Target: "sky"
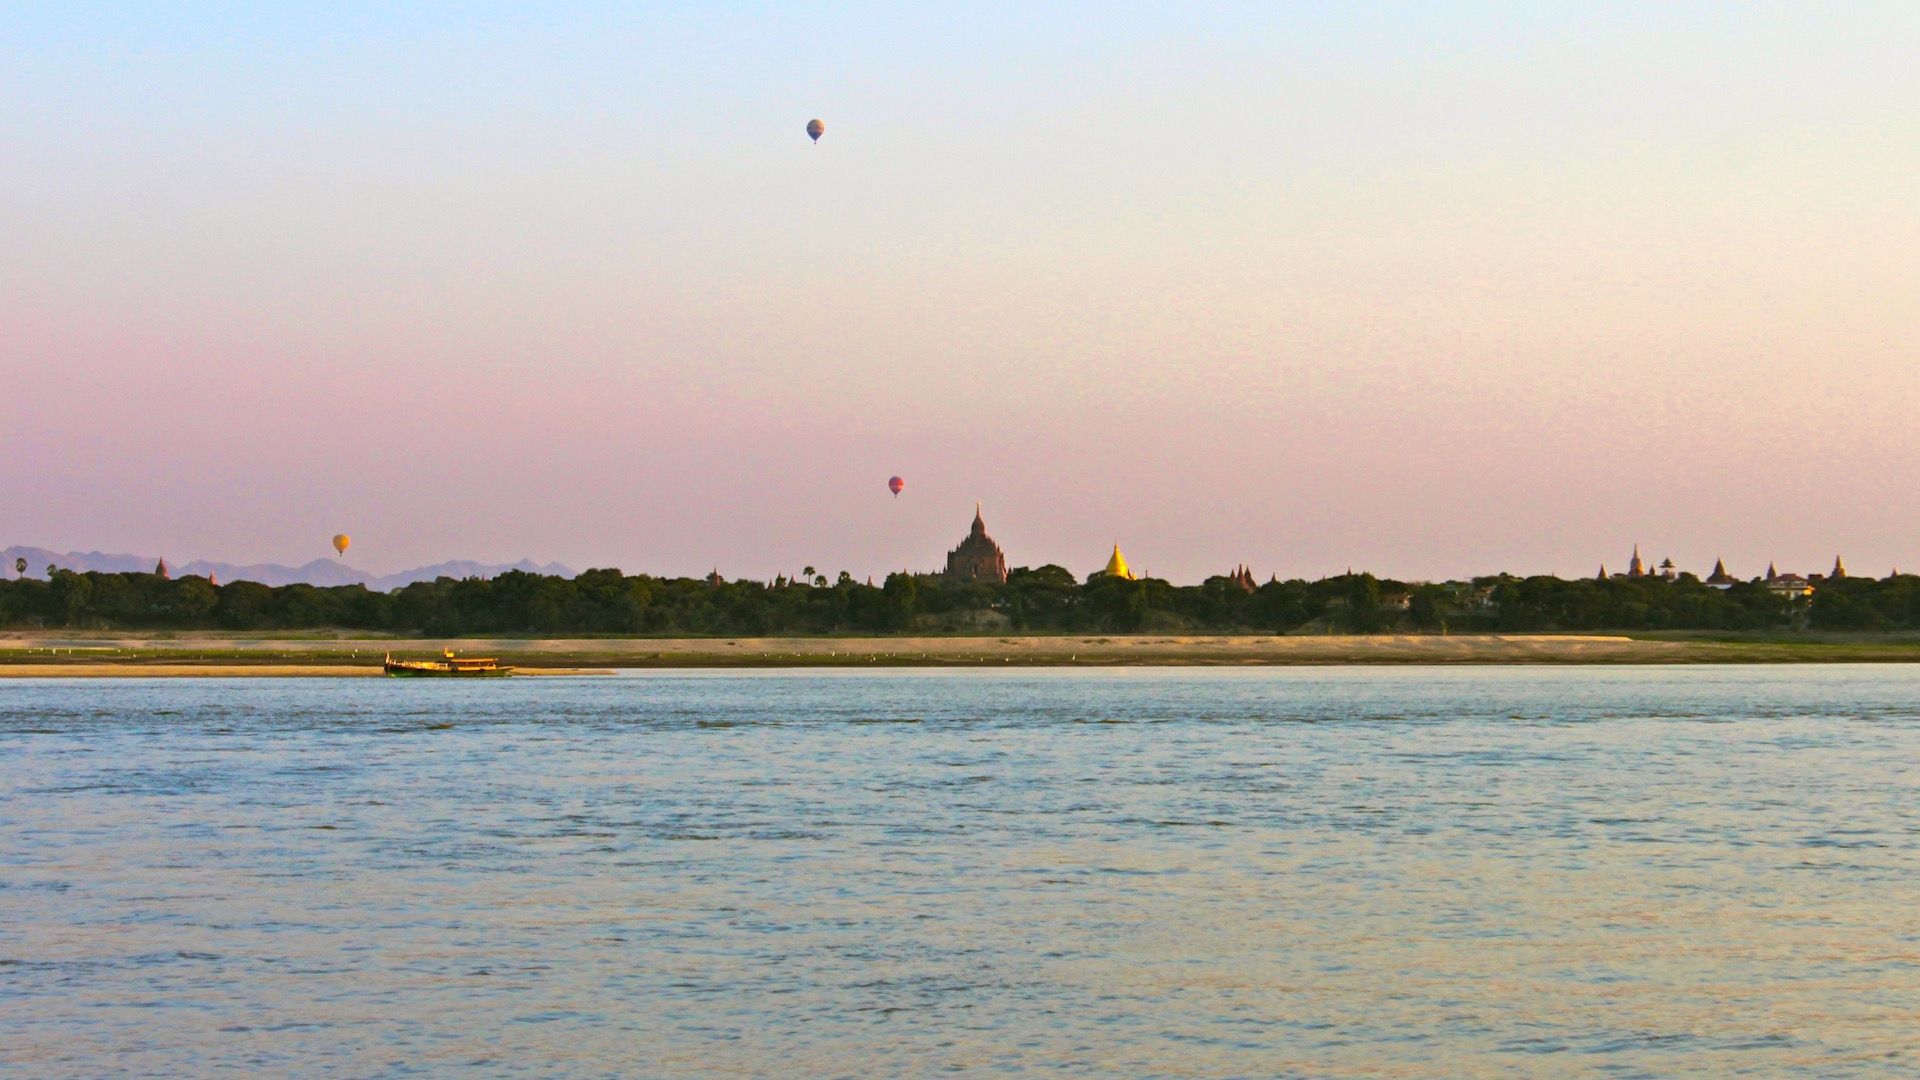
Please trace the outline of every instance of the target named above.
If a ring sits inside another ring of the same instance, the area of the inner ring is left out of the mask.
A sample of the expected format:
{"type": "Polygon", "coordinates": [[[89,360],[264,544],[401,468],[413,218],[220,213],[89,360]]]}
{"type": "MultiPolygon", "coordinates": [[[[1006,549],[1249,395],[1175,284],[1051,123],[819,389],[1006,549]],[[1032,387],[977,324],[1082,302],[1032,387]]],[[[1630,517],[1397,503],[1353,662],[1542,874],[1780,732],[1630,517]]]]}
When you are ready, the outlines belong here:
{"type": "Polygon", "coordinates": [[[668,574],[937,570],[980,504],[1010,563],[1097,570],[1117,542],[1136,569],[1185,583],[1247,563],[1262,580],[1366,570],[1403,579],[1623,569],[1632,545],[1703,574],[1721,557],[1732,571],[1920,568],[1920,4],[1483,4],[637,5],[546,4],[34,4],[9,9],[0,42],[0,543],[250,562],[306,562],[347,531],[350,563],[381,573],[450,558],[551,561],[668,574]]]}

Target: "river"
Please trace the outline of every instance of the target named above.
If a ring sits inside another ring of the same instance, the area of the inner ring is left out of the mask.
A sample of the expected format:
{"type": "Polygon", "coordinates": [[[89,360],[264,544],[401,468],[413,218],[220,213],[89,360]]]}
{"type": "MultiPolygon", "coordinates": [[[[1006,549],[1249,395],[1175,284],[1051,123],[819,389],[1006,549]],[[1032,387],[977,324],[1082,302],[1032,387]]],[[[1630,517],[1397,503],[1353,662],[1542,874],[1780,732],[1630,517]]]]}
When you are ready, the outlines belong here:
{"type": "Polygon", "coordinates": [[[674,673],[472,682],[310,679],[12,681],[0,686],[0,1073],[23,1076],[1282,1076],[1916,1076],[1920,1058],[1920,667],[1356,668],[674,673]]]}

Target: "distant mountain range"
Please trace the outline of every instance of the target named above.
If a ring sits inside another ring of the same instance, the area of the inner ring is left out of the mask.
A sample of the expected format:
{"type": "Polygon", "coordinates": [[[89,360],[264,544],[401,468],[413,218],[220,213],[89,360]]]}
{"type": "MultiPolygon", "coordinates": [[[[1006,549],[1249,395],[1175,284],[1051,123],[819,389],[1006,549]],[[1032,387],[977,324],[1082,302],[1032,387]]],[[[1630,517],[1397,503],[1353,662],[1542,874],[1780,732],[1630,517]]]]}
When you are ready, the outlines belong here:
{"type": "MultiPolygon", "coordinates": [[[[412,583],[440,578],[493,577],[510,570],[572,578],[577,572],[558,563],[536,564],[526,558],[511,564],[485,564],[468,560],[455,560],[381,576],[358,570],[339,560],[320,558],[298,567],[275,564],[242,565],[201,560],[167,565],[174,576],[191,575],[216,578],[222,583],[244,580],[274,586],[301,583],[323,586],[362,584],[376,591],[390,591],[412,583]]],[[[27,559],[27,577],[46,578],[48,565],[83,572],[152,572],[159,561],[158,557],[94,552],[57,553],[37,547],[13,546],[0,551],[0,569],[11,577],[18,558],[27,559]]]]}

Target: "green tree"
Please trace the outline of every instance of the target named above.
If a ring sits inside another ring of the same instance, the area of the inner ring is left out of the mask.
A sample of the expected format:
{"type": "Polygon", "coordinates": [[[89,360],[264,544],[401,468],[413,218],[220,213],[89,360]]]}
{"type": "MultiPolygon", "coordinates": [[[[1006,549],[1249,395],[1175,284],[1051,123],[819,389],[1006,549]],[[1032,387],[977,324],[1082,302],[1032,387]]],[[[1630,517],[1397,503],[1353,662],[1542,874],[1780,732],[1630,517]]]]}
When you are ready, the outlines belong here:
{"type": "Polygon", "coordinates": [[[50,568],[50,586],[54,605],[64,625],[72,626],[84,611],[92,595],[92,583],[86,576],[69,571],[50,568]]]}
{"type": "Polygon", "coordinates": [[[1816,587],[1809,610],[1809,622],[1820,629],[1863,630],[1884,628],[1889,621],[1876,608],[1874,602],[1877,583],[1867,579],[1841,578],[1825,581],[1816,587]]]}
{"type": "Polygon", "coordinates": [[[1417,628],[1429,630],[1446,628],[1446,609],[1452,597],[1444,586],[1427,584],[1414,587],[1409,594],[1409,618],[1417,628]]]}
{"type": "Polygon", "coordinates": [[[220,587],[215,617],[220,625],[233,629],[253,629],[262,627],[273,604],[273,589],[265,585],[249,581],[236,581],[220,587]]]}
{"type": "Polygon", "coordinates": [[[893,627],[903,629],[911,626],[918,602],[918,588],[911,573],[897,572],[889,574],[885,581],[882,592],[886,602],[888,622],[893,627]]]}
{"type": "Polygon", "coordinates": [[[205,578],[194,576],[180,579],[172,583],[170,602],[172,618],[185,625],[201,625],[218,606],[219,596],[217,589],[205,578]]]}
{"type": "Polygon", "coordinates": [[[1149,582],[1100,574],[1089,578],[1082,590],[1084,608],[1094,619],[1099,629],[1116,632],[1131,632],[1139,630],[1145,623],[1150,607],[1149,582]]]}
{"type": "Polygon", "coordinates": [[[1370,634],[1381,632],[1385,627],[1386,619],[1379,602],[1380,592],[1378,580],[1370,573],[1346,575],[1347,624],[1353,633],[1370,634]]]}

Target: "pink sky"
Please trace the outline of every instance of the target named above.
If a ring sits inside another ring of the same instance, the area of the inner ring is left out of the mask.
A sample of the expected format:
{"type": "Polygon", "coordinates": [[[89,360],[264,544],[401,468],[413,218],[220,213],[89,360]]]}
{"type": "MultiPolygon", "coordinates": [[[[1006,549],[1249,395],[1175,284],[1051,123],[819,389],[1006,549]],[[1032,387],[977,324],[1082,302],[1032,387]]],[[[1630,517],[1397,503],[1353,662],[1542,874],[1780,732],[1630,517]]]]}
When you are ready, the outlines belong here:
{"type": "Polygon", "coordinates": [[[937,567],[980,502],[1011,563],[1096,569],[1117,540],[1136,566],[1182,582],[1233,567],[1313,577],[1353,567],[1406,578],[1622,568],[1631,544],[1703,573],[1721,555],[1732,570],[1920,567],[1920,403],[1919,16],[1904,8],[1683,18],[1653,8],[1515,22],[1508,16],[1258,15],[1256,8],[1170,25],[1152,13],[1105,14],[1086,32],[1068,13],[829,19],[770,7],[754,19],[679,12],[331,23],[325,14],[179,28],[156,16],[106,30],[48,17],[7,33],[0,99],[0,488],[5,542],[243,561],[305,562],[349,531],[354,564],[382,572],[453,557],[737,575],[937,567]],[[803,22],[815,40],[797,57],[786,45],[803,22]],[[829,129],[817,147],[801,131],[816,114],[829,129]]]}

